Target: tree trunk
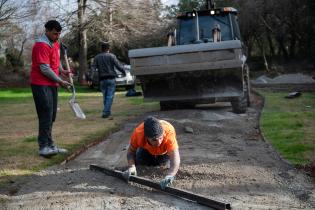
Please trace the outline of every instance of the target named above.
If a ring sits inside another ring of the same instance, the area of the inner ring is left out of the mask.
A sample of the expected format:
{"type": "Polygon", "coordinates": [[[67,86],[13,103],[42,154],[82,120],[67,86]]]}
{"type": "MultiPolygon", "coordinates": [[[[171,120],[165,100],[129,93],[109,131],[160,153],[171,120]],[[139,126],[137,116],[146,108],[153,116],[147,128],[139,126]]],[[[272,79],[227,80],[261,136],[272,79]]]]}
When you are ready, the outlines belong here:
{"type": "Polygon", "coordinates": [[[289,50],[291,60],[293,58],[295,58],[296,46],[296,39],[297,37],[295,32],[293,30],[291,33],[290,45],[289,50]]]}
{"type": "Polygon", "coordinates": [[[288,60],[288,53],[284,43],[284,38],[282,37],[277,37],[277,41],[279,46],[279,50],[278,50],[280,55],[281,55],[286,59],[284,60],[288,60]]]}
{"type": "Polygon", "coordinates": [[[258,46],[259,47],[262,54],[264,60],[264,64],[266,72],[269,72],[269,67],[268,62],[266,56],[264,45],[263,40],[260,40],[259,37],[256,37],[256,39],[258,46]]]}
{"type": "Polygon", "coordinates": [[[274,45],[273,46],[272,36],[271,38],[270,34],[268,34],[267,37],[269,45],[270,55],[272,58],[275,54],[274,45]]]}
{"type": "Polygon", "coordinates": [[[21,60],[22,55],[24,50],[24,46],[27,40],[25,37],[24,40],[22,42],[21,48],[19,53],[18,60],[21,60]]]}
{"type": "Polygon", "coordinates": [[[86,4],[87,0],[78,0],[78,16],[79,26],[78,24],[79,32],[79,82],[80,84],[84,84],[85,82],[85,73],[87,69],[87,31],[85,25],[85,14],[86,4]]]}
{"type": "Polygon", "coordinates": [[[266,56],[264,47],[262,47],[262,52],[264,61],[264,65],[267,73],[268,71],[269,73],[269,67],[268,62],[266,56]]]}
{"type": "Polygon", "coordinates": [[[110,39],[106,41],[111,41],[112,37],[112,27],[113,21],[112,6],[112,0],[107,0],[107,16],[109,28],[108,35],[108,39],[110,39]]]}

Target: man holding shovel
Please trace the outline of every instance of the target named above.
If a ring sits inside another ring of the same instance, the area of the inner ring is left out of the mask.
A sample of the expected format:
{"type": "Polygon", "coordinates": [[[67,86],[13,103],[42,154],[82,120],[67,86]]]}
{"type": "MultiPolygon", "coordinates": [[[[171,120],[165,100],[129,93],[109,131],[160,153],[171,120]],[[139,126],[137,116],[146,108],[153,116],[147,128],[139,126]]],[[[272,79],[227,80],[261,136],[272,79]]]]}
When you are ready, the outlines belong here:
{"type": "Polygon", "coordinates": [[[38,140],[39,148],[39,155],[46,157],[50,157],[59,153],[66,153],[67,150],[55,146],[52,137],[52,131],[53,123],[55,120],[57,111],[58,85],[68,88],[71,84],[59,77],[60,72],[66,74],[68,71],[63,70],[60,63],[60,46],[58,41],[62,28],[59,22],[55,20],[50,20],[45,25],[45,34],[38,38],[33,47],[32,52],[32,65],[30,75],[31,88],[36,108],[39,124],[38,140]]]}
{"type": "Polygon", "coordinates": [[[171,185],[178,171],[180,163],[180,157],[176,137],[176,133],[174,128],[169,122],[155,118],[155,117],[150,116],[145,119],[145,121],[138,126],[132,134],[129,147],[127,153],[128,169],[124,172],[124,176],[128,181],[131,174],[137,176],[136,165],[141,165],[156,166],[165,164],[169,164],[167,173],[164,179],[160,180],[160,186],[163,191],[166,187],[171,185]]]}

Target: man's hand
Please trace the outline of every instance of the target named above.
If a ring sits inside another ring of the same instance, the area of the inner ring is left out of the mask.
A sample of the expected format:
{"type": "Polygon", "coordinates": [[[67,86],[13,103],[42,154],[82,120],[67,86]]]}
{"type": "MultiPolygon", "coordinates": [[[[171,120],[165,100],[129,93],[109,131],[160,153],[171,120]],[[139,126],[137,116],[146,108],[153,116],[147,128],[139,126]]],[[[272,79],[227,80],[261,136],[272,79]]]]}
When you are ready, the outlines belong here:
{"type": "Polygon", "coordinates": [[[160,181],[160,186],[162,190],[165,190],[165,188],[170,186],[172,183],[174,179],[174,176],[168,175],[166,176],[165,177],[165,178],[160,181]]]}
{"type": "Polygon", "coordinates": [[[69,90],[71,89],[72,85],[72,84],[67,81],[63,80],[62,79],[59,83],[61,86],[69,90]]]}
{"type": "Polygon", "coordinates": [[[67,70],[62,69],[61,72],[62,75],[69,76],[73,77],[73,73],[74,73],[71,68],[70,72],[67,70]]]}
{"type": "Polygon", "coordinates": [[[129,182],[129,178],[131,175],[136,176],[137,176],[137,173],[135,165],[132,165],[132,166],[127,169],[127,170],[123,172],[123,176],[127,182],[128,180],[129,182]]]}

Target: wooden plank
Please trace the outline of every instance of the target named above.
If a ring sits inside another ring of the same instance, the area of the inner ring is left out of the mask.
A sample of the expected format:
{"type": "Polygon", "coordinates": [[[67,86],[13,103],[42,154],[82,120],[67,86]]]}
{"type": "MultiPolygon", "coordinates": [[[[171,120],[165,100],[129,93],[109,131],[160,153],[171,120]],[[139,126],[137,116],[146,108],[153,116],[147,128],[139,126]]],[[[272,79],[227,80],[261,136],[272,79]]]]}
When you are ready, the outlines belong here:
{"type": "MultiPolygon", "coordinates": [[[[156,182],[154,182],[148,179],[136,176],[130,176],[129,181],[130,181],[143,185],[162,191],[174,196],[190,200],[198,203],[215,209],[222,210],[231,209],[231,208],[230,204],[228,204],[210,199],[204,196],[196,194],[183,190],[178,189],[171,187],[166,187],[165,191],[160,188],[160,184],[156,182]]],[[[90,169],[92,170],[96,170],[104,173],[108,175],[116,177],[120,179],[125,180],[124,175],[123,177],[123,172],[117,170],[113,170],[108,168],[102,167],[95,165],[90,165],[90,169]]]]}

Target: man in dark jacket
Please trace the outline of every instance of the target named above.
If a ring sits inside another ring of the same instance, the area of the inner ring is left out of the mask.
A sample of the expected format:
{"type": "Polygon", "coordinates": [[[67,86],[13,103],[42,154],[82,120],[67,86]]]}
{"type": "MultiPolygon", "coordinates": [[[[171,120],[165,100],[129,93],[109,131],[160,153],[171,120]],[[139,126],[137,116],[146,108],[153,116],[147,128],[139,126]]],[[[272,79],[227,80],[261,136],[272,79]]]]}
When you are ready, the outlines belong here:
{"type": "Polygon", "coordinates": [[[118,61],[115,55],[109,52],[110,47],[109,43],[103,43],[101,44],[101,48],[102,52],[96,56],[95,57],[92,66],[91,65],[92,71],[92,76],[91,76],[93,79],[93,74],[96,70],[97,69],[98,71],[100,83],[100,88],[103,94],[103,99],[104,107],[102,115],[102,118],[109,118],[111,115],[111,108],[113,101],[116,87],[115,78],[117,75],[114,67],[115,67],[121,72],[125,75],[126,74],[123,68],[123,67],[118,61]]]}

